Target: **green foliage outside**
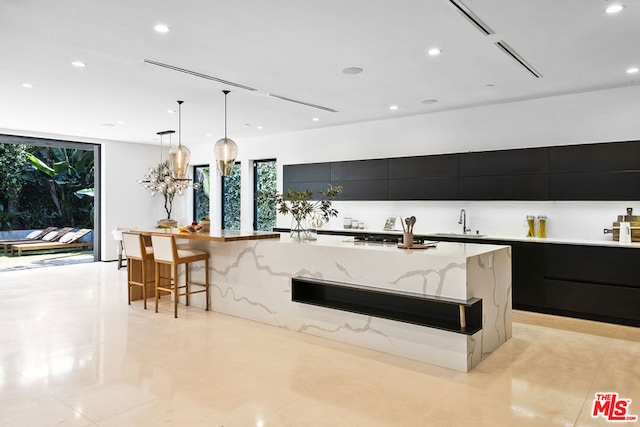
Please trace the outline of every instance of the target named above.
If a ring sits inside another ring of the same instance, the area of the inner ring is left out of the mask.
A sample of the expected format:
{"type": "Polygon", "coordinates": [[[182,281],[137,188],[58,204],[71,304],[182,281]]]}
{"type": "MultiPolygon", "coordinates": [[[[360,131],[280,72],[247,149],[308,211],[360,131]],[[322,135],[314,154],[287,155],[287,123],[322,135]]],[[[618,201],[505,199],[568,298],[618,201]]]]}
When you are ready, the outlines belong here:
{"type": "Polygon", "coordinates": [[[241,172],[240,163],[235,163],[231,176],[223,177],[223,228],[229,230],[239,230],[241,214],[240,210],[241,204],[241,172]]]}
{"type": "Polygon", "coordinates": [[[0,143],[0,230],[43,228],[49,226],[85,228],[93,228],[93,211],[94,161],[93,150],[68,149],[56,147],[41,147],[0,143]]]}
{"type": "MultiPolygon", "coordinates": [[[[268,194],[275,193],[277,184],[276,180],[277,176],[276,161],[264,161],[262,162],[256,162],[255,175],[256,173],[256,194],[268,194]]],[[[271,231],[276,224],[276,210],[272,203],[270,203],[258,197],[256,199],[256,230],[271,231]]]]}
{"type": "Polygon", "coordinates": [[[210,217],[210,170],[209,166],[197,166],[194,168],[195,172],[195,181],[200,187],[194,191],[195,205],[195,215],[194,220],[196,221],[210,217]]]}

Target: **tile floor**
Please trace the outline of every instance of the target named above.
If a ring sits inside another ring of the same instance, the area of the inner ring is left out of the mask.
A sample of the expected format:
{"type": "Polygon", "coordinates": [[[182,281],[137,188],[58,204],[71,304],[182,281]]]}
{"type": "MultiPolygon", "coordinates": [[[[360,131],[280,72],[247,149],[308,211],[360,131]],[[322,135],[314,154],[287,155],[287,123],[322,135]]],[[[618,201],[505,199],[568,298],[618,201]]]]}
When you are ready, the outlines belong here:
{"type": "Polygon", "coordinates": [[[217,427],[328,426],[591,426],[609,425],[602,417],[594,419],[590,415],[595,392],[618,392],[621,398],[633,399],[628,413],[640,416],[640,329],[516,311],[512,339],[470,373],[463,373],[220,314],[182,306],[175,320],[166,299],[159,313],[143,309],[140,301],[126,305],[126,269],[117,271],[115,263],[92,263],[0,273],[0,426],[213,426],[217,427]]]}

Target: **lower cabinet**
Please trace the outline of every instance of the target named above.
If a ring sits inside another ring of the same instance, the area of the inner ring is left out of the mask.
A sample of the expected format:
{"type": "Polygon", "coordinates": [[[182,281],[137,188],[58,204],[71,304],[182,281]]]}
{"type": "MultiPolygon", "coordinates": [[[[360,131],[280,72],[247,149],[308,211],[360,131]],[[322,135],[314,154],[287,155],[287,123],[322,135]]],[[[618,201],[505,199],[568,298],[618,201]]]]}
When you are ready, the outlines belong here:
{"type": "Polygon", "coordinates": [[[528,243],[512,242],[512,293],[513,297],[512,304],[514,309],[532,310],[538,311],[544,307],[545,303],[544,275],[545,245],[537,243],[528,243]]]}
{"type": "Polygon", "coordinates": [[[581,317],[597,320],[612,321],[616,323],[624,323],[637,324],[640,320],[640,288],[592,283],[566,281],[562,280],[545,279],[545,300],[547,309],[556,310],[568,314],[576,314],[581,317]]]}

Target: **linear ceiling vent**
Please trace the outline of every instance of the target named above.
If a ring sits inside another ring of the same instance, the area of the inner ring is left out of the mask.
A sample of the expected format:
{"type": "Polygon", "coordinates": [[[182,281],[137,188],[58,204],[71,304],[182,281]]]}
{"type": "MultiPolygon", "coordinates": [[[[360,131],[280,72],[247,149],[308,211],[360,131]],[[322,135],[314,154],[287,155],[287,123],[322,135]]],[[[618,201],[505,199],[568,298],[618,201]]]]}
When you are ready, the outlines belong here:
{"type": "Polygon", "coordinates": [[[450,3],[471,23],[479,30],[486,35],[491,35],[495,32],[489,27],[473,12],[465,5],[459,0],[449,0],[450,3]]]}
{"type": "Polygon", "coordinates": [[[296,100],[282,96],[274,94],[269,94],[269,96],[277,98],[283,100],[299,104],[318,109],[334,113],[338,112],[336,110],[326,107],[320,106],[318,105],[305,102],[296,100]]]}
{"type": "Polygon", "coordinates": [[[144,59],[145,63],[161,67],[191,75],[209,80],[215,81],[223,84],[251,91],[256,91],[257,89],[240,84],[204,74],[186,69],[167,64],[162,63],[152,60],[144,59]]]}
{"type": "Polygon", "coordinates": [[[539,78],[543,76],[507,44],[507,43],[503,41],[493,43],[497,46],[505,53],[509,56],[514,60],[533,76],[539,78]]]}

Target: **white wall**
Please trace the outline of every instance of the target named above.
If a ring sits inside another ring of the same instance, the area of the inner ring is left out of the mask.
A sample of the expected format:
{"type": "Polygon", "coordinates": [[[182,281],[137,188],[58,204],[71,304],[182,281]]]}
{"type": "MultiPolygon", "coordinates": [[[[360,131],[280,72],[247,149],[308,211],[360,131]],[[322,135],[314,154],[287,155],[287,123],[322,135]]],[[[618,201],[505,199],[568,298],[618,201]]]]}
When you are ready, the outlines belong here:
{"type": "MultiPolygon", "coordinates": [[[[281,188],[282,165],[289,164],[490,150],[631,140],[640,140],[640,86],[620,88],[428,114],[409,117],[326,128],[236,141],[239,146],[239,160],[246,165],[252,159],[277,158],[279,165],[279,188],[281,188]]],[[[334,204],[341,214],[330,222],[329,228],[342,228],[342,216],[351,216],[364,220],[369,228],[381,228],[388,215],[415,215],[418,219],[415,232],[459,231],[457,222],[460,209],[467,209],[470,226],[484,234],[498,234],[508,236],[525,236],[524,215],[548,215],[548,236],[561,238],[610,239],[602,234],[602,229],[611,226],[617,215],[625,213],[626,206],[640,212],[639,201],[612,202],[342,202],[334,204]]],[[[290,227],[290,218],[278,217],[278,227],[290,227]]],[[[250,196],[243,192],[246,203],[250,203],[250,196]]]]}

